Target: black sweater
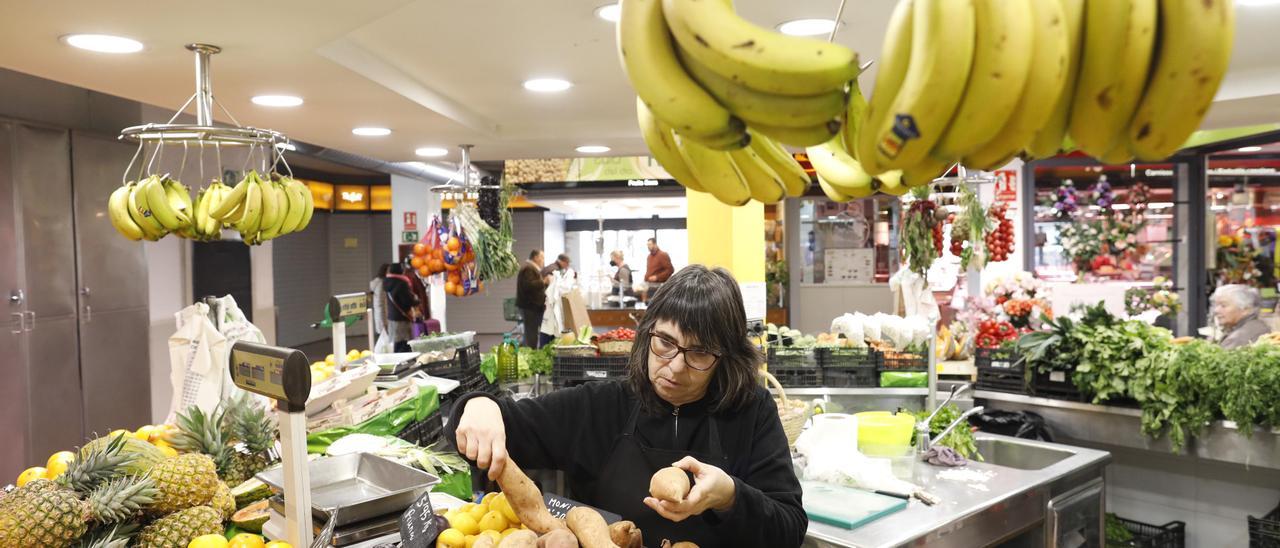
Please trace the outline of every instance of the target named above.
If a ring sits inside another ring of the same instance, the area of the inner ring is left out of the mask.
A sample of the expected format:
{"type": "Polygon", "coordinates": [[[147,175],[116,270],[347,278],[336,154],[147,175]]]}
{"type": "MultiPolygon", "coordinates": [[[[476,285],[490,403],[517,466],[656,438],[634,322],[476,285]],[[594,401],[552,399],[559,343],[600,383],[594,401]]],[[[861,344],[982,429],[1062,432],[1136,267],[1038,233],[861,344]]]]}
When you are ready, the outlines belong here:
{"type": "MultiPolygon", "coordinates": [[[[809,521],[801,505],[801,487],[795,475],[790,452],[774,401],[766,390],[760,387],[752,401],[741,411],[715,414],[721,443],[731,465],[726,471],[735,481],[736,498],[733,508],[727,513],[708,511],[700,517],[721,531],[724,546],[749,547],[798,547],[803,543],[809,521]]],[[[627,384],[620,382],[594,382],[535,398],[517,401],[507,398],[497,400],[502,413],[510,456],[524,469],[554,469],[564,471],[576,495],[591,493],[618,436],[622,433],[637,398],[627,384]]],[[[641,414],[637,423],[637,437],[645,444],[660,449],[702,451],[707,442],[709,409],[715,398],[711,396],[680,408],[677,416],[673,407],[665,404],[664,414],[641,414]]],[[[455,440],[458,420],[470,398],[486,395],[473,392],[456,403],[447,430],[448,440],[455,440]]]]}

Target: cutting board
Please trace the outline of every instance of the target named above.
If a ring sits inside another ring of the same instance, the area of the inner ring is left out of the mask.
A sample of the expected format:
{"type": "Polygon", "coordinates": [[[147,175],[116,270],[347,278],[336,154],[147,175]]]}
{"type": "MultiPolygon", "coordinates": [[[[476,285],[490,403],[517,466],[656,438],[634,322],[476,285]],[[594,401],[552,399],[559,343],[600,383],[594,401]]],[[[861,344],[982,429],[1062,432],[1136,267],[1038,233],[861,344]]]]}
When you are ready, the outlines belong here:
{"type": "Polygon", "coordinates": [[[802,480],[803,498],[803,507],[811,520],[822,523],[848,529],[854,529],[880,518],[906,508],[908,501],[859,489],[837,485],[802,480]]]}

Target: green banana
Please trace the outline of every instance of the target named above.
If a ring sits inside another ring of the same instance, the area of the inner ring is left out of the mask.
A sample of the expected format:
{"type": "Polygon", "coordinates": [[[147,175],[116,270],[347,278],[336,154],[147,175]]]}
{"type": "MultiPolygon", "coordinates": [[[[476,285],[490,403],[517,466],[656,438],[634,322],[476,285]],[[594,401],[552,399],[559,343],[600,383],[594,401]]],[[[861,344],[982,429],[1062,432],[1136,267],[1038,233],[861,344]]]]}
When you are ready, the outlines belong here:
{"type": "Polygon", "coordinates": [[[752,199],[765,204],[774,204],[784,199],[786,195],[785,188],[777,173],[753,150],[749,147],[729,152],[729,154],[747,186],[752,199]]]}
{"type": "Polygon", "coordinates": [[[1162,0],[1160,4],[1160,48],[1147,90],[1139,105],[1128,130],[1129,149],[1140,159],[1152,161],[1164,159],[1174,153],[1196,130],[1207,111],[1228,68],[1234,37],[1234,3],[1230,0],[1210,0],[1197,2],[1162,0]]]}
{"type": "Polygon", "coordinates": [[[113,226],[120,234],[133,241],[141,240],[144,235],[143,230],[134,222],[129,213],[129,196],[132,191],[131,183],[119,187],[110,194],[107,208],[110,220],[113,226]]]}
{"type": "Polygon", "coordinates": [[[723,203],[732,206],[742,206],[750,200],[750,192],[733,162],[728,152],[714,150],[689,139],[681,138],[676,141],[678,148],[694,176],[704,186],[705,190],[723,203]]]}
{"type": "Polygon", "coordinates": [[[749,130],[752,136],[751,147],[780,177],[788,196],[796,197],[805,195],[811,183],[810,176],[794,157],[780,144],[768,137],[757,133],[753,130],[749,130]]]}
{"type": "Polygon", "coordinates": [[[704,188],[697,180],[681,155],[675,144],[675,138],[669,127],[656,118],[641,97],[637,96],[636,101],[637,117],[642,136],[653,158],[679,183],[689,189],[700,192],[705,192],[704,188]]]}
{"type": "Polygon", "coordinates": [[[844,109],[846,95],[844,91],[838,89],[811,96],[793,96],[772,94],[755,90],[725,78],[692,57],[681,48],[678,52],[685,69],[715,98],[735,115],[752,125],[757,124],[786,127],[805,127],[821,124],[839,116],[844,109]]]}
{"type": "Polygon", "coordinates": [[[1091,156],[1100,157],[1109,154],[1119,141],[1124,139],[1147,80],[1156,29],[1156,0],[1089,0],[1085,2],[1084,41],[1079,77],[1072,107],[1068,132],[1079,148],[1091,156]]]}
{"type": "MultiPolygon", "coordinates": [[[[906,76],[912,52],[914,25],[914,0],[899,0],[891,15],[882,49],[883,54],[879,60],[879,67],[872,94],[861,116],[855,117],[853,128],[856,140],[846,144],[855,151],[853,155],[870,174],[876,175],[887,171],[877,163],[877,135],[874,128],[880,128],[889,115],[894,99],[906,76]]],[[[851,87],[850,109],[854,108],[860,92],[856,82],[851,87]]],[[[846,117],[846,123],[851,121],[846,117]]],[[[850,135],[846,129],[846,136],[850,135]]]]}
{"type": "Polygon", "coordinates": [[[1084,0],[1059,0],[1064,16],[1068,55],[1064,81],[1061,93],[1055,104],[1052,114],[1042,129],[1038,130],[1027,150],[1032,158],[1046,158],[1056,155],[1062,148],[1062,143],[1066,134],[1078,76],[1082,51],[1082,35],[1084,0]]]}
{"type": "Polygon", "coordinates": [[[782,143],[798,147],[814,146],[827,142],[839,134],[841,127],[841,121],[837,118],[821,124],[801,128],[772,126],[761,124],[752,124],[753,129],[782,143]]]}
{"type": "Polygon", "coordinates": [[[668,26],[680,47],[707,67],[718,72],[727,79],[759,91],[782,95],[815,95],[843,89],[859,72],[857,54],[845,46],[811,38],[789,36],[752,24],[736,14],[732,7],[723,2],[700,0],[663,0],[663,10],[668,26]]]}
{"type": "Polygon", "coordinates": [[[697,139],[744,131],[744,123],[721,105],[689,76],[679,62],[664,18],[661,0],[628,0],[622,3],[620,19],[617,25],[617,44],[622,65],[635,91],[654,111],[655,115],[683,135],[697,139]]]}

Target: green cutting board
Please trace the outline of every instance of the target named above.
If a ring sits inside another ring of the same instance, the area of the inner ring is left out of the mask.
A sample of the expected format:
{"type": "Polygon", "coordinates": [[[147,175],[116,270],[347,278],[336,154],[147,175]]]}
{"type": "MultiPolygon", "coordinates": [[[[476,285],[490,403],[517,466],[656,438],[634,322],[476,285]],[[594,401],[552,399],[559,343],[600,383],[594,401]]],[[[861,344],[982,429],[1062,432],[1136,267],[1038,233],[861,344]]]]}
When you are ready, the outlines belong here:
{"type": "Polygon", "coordinates": [[[848,529],[854,529],[880,518],[906,508],[908,501],[855,488],[811,481],[802,481],[803,497],[803,507],[811,520],[848,529]]]}

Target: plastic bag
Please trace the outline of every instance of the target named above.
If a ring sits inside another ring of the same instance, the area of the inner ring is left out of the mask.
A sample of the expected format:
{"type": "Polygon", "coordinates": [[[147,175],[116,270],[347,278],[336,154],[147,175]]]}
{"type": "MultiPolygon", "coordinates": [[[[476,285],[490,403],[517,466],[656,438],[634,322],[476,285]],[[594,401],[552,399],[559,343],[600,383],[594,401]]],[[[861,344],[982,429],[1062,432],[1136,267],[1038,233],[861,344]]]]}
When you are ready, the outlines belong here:
{"type": "Polygon", "coordinates": [[[890,371],[881,373],[880,387],[913,388],[927,387],[928,383],[927,372],[892,372],[890,371]]]}
{"type": "Polygon", "coordinates": [[[969,419],[971,424],[978,427],[981,431],[1027,439],[1051,442],[1055,441],[1043,417],[1033,412],[1025,411],[1017,411],[992,410],[974,415],[969,419]]]}
{"type": "Polygon", "coordinates": [[[391,337],[385,331],[378,334],[374,347],[373,352],[379,354],[386,354],[394,352],[394,343],[391,337]]]}
{"type": "Polygon", "coordinates": [[[419,395],[413,399],[400,404],[383,413],[354,426],[328,429],[309,434],[307,438],[309,453],[323,454],[333,442],[348,435],[357,433],[384,436],[394,436],[415,422],[424,420],[439,409],[439,398],[436,386],[421,386],[419,395]]]}

